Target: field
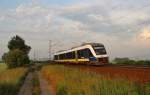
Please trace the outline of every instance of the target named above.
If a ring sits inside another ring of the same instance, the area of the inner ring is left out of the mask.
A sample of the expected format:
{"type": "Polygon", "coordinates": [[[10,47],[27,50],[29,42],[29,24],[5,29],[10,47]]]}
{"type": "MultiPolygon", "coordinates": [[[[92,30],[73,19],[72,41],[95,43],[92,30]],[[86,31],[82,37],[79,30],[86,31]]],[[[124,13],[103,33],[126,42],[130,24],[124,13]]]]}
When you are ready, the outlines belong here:
{"type": "Polygon", "coordinates": [[[6,64],[0,63],[0,72],[4,71],[7,67],[6,64]]]}
{"type": "Polygon", "coordinates": [[[6,69],[0,72],[0,95],[16,95],[19,89],[24,78],[27,71],[27,69],[25,68],[17,68],[13,69],[6,69]]]}
{"type": "Polygon", "coordinates": [[[56,95],[150,95],[150,88],[149,84],[141,84],[134,81],[128,80],[124,78],[113,78],[105,77],[100,74],[93,72],[86,71],[88,72],[86,72],[81,69],[77,68],[71,68],[66,66],[60,65],[50,65],[42,68],[41,72],[44,78],[46,78],[49,83],[53,88],[54,91],[56,95]]]}
{"type": "MultiPolygon", "coordinates": [[[[38,64],[31,66],[29,71],[28,69],[23,67],[11,69],[7,69],[7,66],[4,64],[0,64],[0,95],[17,95],[17,94],[20,89],[20,88],[23,83],[29,85],[22,89],[25,89],[23,90],[30,88],[30,89],[25,91],[27,92],[30,91],[32,95],[43,95],[42,93],[46,91],[51,93],[51,95],[150,95],[150,86],[149,69],[129,68],[122,68],[114,66],[103,66],[97,67],[99,66],[68,65],[63,65],[53,64],[46,65],[38,64]],[[28,82],[28,83],[23,81],[28,71],[32,77],[28,82]],[[43,78],[44,79],[46,83],[42,84],[45,82],[39,81],[43,78]],[[41,88],[41,83],[44,88],[45,88],[43,91],[41,88]],[[47,86],[44,85],[47,83],[47,86]],[[28,84],[29,82],[30,80],[30,84],[28,84]],[[38,76],[40,75],[41,77],[38,76]]],[[[24,94],[25,92],[22,92],[24,93],[18,95],[29,95],[28,93],[24,94]]]]}

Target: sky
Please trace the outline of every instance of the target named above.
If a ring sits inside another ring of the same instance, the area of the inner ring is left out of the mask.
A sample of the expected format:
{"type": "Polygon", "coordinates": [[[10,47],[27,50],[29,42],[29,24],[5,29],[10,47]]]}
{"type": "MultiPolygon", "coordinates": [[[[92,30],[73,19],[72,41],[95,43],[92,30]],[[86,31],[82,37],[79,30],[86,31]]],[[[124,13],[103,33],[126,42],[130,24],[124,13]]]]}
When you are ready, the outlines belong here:
{"type": "Polygon", "coordinates": [[[51,45],[52,53],[62,50],[68,49],[74,46],[80,45],[81,43],[88,42],[93,42],[102,43],[105,45],[107,52],[111,59],[118,57],[127,57],[137,59],[150,59],[150,14],[150,0],[0,0],[0,57],[3,53],[8,51],[7,46],[8,42],[13,36],[18,35],[22,37],[26,42],[26,44],[30,45],[32,48],[30,53],[30,57],[33,58],[35,54],[35,58],[48,58],[49,54],[48,55],[49,49],[49,40],[51,40],[51,45]]]}

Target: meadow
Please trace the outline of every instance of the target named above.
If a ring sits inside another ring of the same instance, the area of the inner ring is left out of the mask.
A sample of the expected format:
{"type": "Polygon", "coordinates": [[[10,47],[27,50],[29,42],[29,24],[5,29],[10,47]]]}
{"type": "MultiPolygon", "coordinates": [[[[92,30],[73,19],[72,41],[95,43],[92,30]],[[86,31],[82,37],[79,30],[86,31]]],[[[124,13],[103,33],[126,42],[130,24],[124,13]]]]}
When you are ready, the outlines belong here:
{"type": "Polygon", "coordinates": [[[1,72],[0,73],[0,95],[17,95],[19,89],[24,79],[27,72],[27,69],[22,67],[20,68],[9,69],[1,70],[5,68],[5,67],[4,65],[0,65],[1,72]]]}
{"type": "Polygon", "coordinates": [[[77,68],[72,68],[61,65],[47,65],[49,66],[44,66],[41,71],[43,77],[47,79],[49,83],[54,89],[56,93],[56,95],[150,95],[150,86],[149,84],[145,84],[141,85],[130,80],[119,78],[114,78],[114,79],[107,77],[107,78],[99,74],[92,72],[84,72],[84,71],[77,68]]]}
{"type": "Polygon", "coordinates": [[[0,72],[4,71],[5,69],[6,71],[7,65],[3,63],[0,63],[0,72]]]}

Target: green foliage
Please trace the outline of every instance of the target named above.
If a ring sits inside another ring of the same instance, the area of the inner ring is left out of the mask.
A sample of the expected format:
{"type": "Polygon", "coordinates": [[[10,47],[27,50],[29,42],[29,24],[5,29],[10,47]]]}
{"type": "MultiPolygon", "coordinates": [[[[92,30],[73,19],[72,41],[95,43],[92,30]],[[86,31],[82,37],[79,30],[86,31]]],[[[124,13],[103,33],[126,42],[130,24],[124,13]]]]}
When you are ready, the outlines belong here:
{"type": "Polygon", "coordinates": [[[7,58],[7,53],[5,53],[2,55],[2,59],[5,63],[7,58]]]}
{"type": "Polygon", "coordinates": [[[3,63],[0,63],[0,73],[4,71],[5,69],[6,71],[7,65],[3,63]]]}
{"type": "Polygon", "coordinates": [[[128,58],[115,58],[113,61],[113,63],[118,64],[135,64],[135,61],[128,58]]]}
{"type": "Polygon", "coordinates": [[[26,45],[24,40],[20,37],[17,35],[13,37],[8,43],[8,48],[10,51],[16,49],[17,49],[21,50],[27,54],[28,54],[31,48],[30,46],[26,45]]]}
{"type": "Polygon", "coordinates": [[[13,68],[17,67],[24,66],[30,63],[30,61],[28,55],[29,52],[31,48],[30,46],[26,45],[24,40],[20,37],[16,35],[16,36],[13,37],[8,43],[8,47],[9,51],[8,53],[4,53],[2,57],[3,61],[7,64],[9,68],[13,68]]]}
{"type": "Polygon", "coordinates": [[[7,65],[8,65],[9,68],[20,67],[20,66],[24,66],[30,62],[29,57],[25,54],[24,53],[24,52],[18,49],[15,49],[15,50],[8,52],[6,60],[5,60],[7,65]]]}
{"type": "Polygon", "coordinates": [[[148,60],[137,60],[139,61],[132,60],[128,58],[115,58],[113,61],[114,64],[124,64],[137,65],[143,65],[150,66],[150,61],[148,60]]]}
{"type": "Polygon", "coordinates": [[[139,65],[143,65],[150,66],[150,60],[138,60],[140,61],[136,61],[135,64],[139,65]]]}

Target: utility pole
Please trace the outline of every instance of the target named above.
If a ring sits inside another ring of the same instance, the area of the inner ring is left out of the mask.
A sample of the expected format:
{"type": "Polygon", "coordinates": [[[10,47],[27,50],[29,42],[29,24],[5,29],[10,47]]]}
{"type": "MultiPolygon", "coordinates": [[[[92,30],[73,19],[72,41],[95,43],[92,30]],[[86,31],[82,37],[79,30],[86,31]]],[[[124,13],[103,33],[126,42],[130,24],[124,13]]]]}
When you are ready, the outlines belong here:
{"type": "Polygon", "coordinates": [[[34,54],[33,55],[34,59],[32,60],[36,61],[36,54],[34,49],[34,54]]]}
{"type": "Polygon", "coordinates": [[[50,39],[49,41],[49,60],[51,60],[51,53],[52,55],[51,51],[52,45],[51,46],[52,41],[50,39]]]}

